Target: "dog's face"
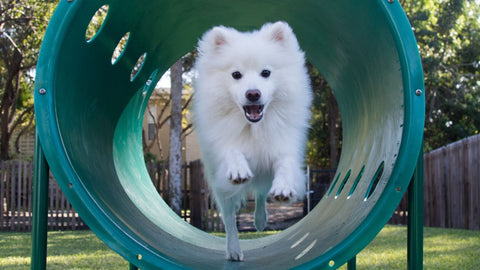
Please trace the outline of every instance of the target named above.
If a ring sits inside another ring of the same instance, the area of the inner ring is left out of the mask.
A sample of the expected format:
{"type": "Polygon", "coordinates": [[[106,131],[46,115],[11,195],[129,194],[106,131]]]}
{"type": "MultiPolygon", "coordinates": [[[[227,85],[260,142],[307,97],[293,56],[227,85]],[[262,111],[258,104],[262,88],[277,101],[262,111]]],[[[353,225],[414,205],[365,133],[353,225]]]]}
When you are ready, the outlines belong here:
{"type": "MultiPolygon", "coordinates": [[[[290,27],[285,23],[279,22],[274,24],[267,24],[260,31],[248,33],[241,33],[231,28],[221,27],[216,27],[205,34],[199,45],[200,61],[206,62],[198,64],[209,69],[203,75],[209,77],[207,81],[214,81],[211,87],[220,93],[211,94],[218,97],[223,93],[228,93],[228,98],[222,98],[222,103],[229,99],[238,109],[237,113],[242,113],[249,123],[256,123],[261,121],[268,112],[268,108],[274,99],[282,97],[282,87],[283,77],[288,76],[288,68],[293,54],[298,60],[298,43],[290,27]]],[[[299,61],[304,61],[302,55],[299,61]]]]}
{"type": "Polygon", "coordinates": [[[271,72],[275,72],[272,67],[265,65],[258,64],[253,67],[249,67],[245,65],[240,65],[231,68],[231,85],[228,90],[234,99],[237,106],[243,110],[245,117],[249,122],[254,123],[261,121],[263,118],[264,112],[270,103],[274,89],[275,89],[274,77],[271,72]]]}

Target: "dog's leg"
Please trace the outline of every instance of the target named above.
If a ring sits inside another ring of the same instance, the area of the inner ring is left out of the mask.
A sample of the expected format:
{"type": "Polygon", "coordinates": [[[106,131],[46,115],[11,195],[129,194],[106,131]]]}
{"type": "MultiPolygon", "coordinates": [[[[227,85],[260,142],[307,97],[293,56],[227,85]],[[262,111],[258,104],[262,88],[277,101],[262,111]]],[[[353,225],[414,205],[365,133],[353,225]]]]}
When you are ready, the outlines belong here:
{"type": "Polygon", "coordinates": [[[264,194],[256,194],[255,202],[254,223],[256,230],[260,232],[264,230],[267,224],[268,216],[268,215],[266,207],[266,195],[264,194]]]}
{"type": "Polygon", "coordinates": [[[284,157],[276,162],[275,166],[274,179],[269,193],[272,198],[278,201],[283,202],[290,202],[297,198],[301,198],[305,193],[305,189],[306,177],[300,168],[300,163],[291,157],[284,157]]]}
{"type": "Polygon", "coordinates": [[[243,261],[243,253],[240,247],[238,236],[238,231],[236,223],[236,208],[239,203],[237,200],[236,195],[232,198],[224,198],[219,204],[222,216],[223,221],[225,226],[226,237],[227,247],[227,251],[226,256],[227,260],[238,261],[243,261]]]}
{"type": "Polygon", "coordinates": [[[253,174],[250,169],[247,161],[244,155],[240,151],[232,149],[226,153],[224,161],[226,165],[227,173],[226,178],[230,180],[232,184],[240,184],[244,183],[252,178],[253,174]]]}

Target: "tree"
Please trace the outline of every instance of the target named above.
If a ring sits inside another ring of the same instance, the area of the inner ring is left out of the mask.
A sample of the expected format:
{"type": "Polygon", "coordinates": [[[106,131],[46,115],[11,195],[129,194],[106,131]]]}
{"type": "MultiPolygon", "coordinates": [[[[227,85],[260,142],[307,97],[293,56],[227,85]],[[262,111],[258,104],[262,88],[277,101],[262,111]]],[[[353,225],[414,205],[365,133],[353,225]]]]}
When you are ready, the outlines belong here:
{"type": "Polygon", "coordinates": [[[22,129],[19,133],[20,137],[33,123],[33,98],[32,96],[34,68],[36,64],[41,42],[49,20],[53,12],[55,4],[59,1],[10,0],[6,1],[2,0],[0,3],[0,160],[6,160],[10,158],[9,147],[14,131],[20,128],[22,129]]]}
{"type": "Polygon", "coordinates": [[[336,169],[339,157],[342,136],[341,121],[338,106],[333,93],[326,80],[322,77],[317,69],[309,63],[307,63],[314,97],[312,109],[311,129],[309,133],[309,139],[307,145],[307,162],[311,167],[318,168],[325,168],[336,169]]]}
{"type": "Polygon", "coordinates": [[[171,89],[170,93],[171,97],[170,137],[169,166],[169,194],[170,206],[179,216],[181,213],[181,201],[182,165],[182,142],[181,138],[182,126],[182,94],[183,86],[182,79],[183,67],[182,69],[183,61],[181,57],[171,68],[171,89]]]}
{"type": "Polygon", "coordinates": [[[412,25],[419,47],[425,76],[426,106],[425,150],[429,151],[449,143],[478,133],[480,126],[480,28],[480,8],[478,2],[471,0],[436,1],[430,0],[403,0],[402,4],[412,25]]]}

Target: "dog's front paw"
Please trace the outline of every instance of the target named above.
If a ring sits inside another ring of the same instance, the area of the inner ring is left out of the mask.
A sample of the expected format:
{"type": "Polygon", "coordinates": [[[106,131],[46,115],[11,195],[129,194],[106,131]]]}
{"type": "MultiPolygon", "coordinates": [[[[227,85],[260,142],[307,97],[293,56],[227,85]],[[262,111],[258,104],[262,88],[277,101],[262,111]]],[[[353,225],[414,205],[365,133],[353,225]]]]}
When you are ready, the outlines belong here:
{"type": "Polygon", "coordinates": [[[232,239],[229,238],[227,245],[227,251],[226,258],[227,260],[236,261],[243,261],[244,257],[243,253],[240,247],[237,236],[236,236],[232,239]]]}
{"type": "Polygon", "coordinates": [[[279,202],[289,202],[293,201],[296,197],[297,196],[296,191],[292,188],[287,186],[273,185],[269,193],[270,197],[279,202]]]}
{"type": "Polygon", "coordinates": [[[245,183],[253,177],[253,175],[251,171],[246,162],[239,162],[241,163],[230,166],[229,167],[227,171],[227,177],[230,182],[231,180],[231,183],[236,185],[245,183]]]}
{"type": "Polygon", "coordinates": [[[227,260],[236,261],[242,261],[244,260],[244,256],[242,251],[241,250],[237,250],[231,251],[229,249],[227,256],[227,260]]]}

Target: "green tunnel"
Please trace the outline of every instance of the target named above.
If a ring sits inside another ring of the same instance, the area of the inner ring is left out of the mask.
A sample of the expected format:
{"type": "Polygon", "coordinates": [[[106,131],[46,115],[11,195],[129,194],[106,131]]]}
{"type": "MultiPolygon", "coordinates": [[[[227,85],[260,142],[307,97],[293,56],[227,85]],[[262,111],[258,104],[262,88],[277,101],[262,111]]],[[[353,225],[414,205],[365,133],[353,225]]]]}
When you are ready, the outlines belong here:
{"type": "Polygon", "coordinates": [[[406,190],[414,171],[422,140],[424,117],[423,73],[417,47],[411,28],[398,0],[374,0],[364,1],[342,0],[254,0],[232,1],[196,0],[187,1],[173,0],[61,0],[49,24],[38,62],[35,91],[35,107],[37,128],[42,148],[53,173],[70,201],[91,229],[111,248],[132,263],[142,269],[266,269],[309,268],[328,269],[339,267],[359,252],[375,237],[391,216],[406,190]],[[149,97],[157,81],[176,60],[192,49],[205,31],[216,25],[232,26],[240,30],[258,29],[264,22],[287,21],[292,27],[308,59],[322,74],[331,86],[339,106],[343,124],[343,144],[338,170],[329,191],[311,213],[289,229],[265,238],[240,242],[246,255],[243,263],[225,261],[224,240],[194,228],[176,216],[156,192],[145,167],[142,150],[142,120],[149,97]],[[108,5],[108,13],[102,26],[92,40],[86,41],[86,30],[93,15],[102,5],[108,5]],[[128,32],[129,36],[124,51],[112,65],[112,54],[119,41],[128,32]],[[137,75],[131,75],[137,61],[144,54],[145,59],[137,75]]]}

